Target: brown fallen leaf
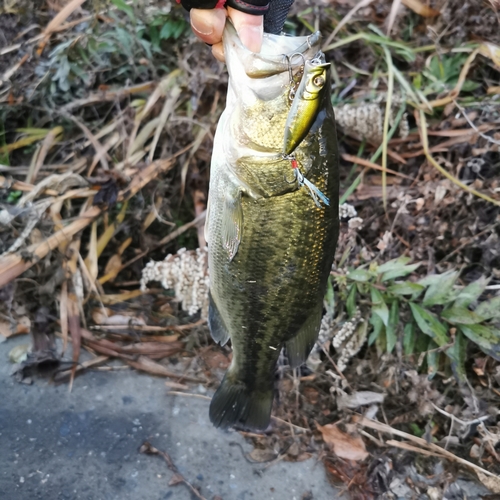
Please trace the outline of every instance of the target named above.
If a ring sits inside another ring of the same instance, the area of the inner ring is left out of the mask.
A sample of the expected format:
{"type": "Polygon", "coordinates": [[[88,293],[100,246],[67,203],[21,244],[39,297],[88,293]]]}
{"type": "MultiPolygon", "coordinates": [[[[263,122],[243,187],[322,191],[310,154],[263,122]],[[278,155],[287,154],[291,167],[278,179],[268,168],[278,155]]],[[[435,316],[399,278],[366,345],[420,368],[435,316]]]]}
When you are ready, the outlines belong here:
{"type": "Polygon", "coordinates": [[[369,482],[367,474],[368,465],[357,462],[341,460],[335,457],[326,457],[323,461],[329,478],[336,486],[346,488],[349,493],[349,497],[358,500],[374,500],[378,498],[369,482]]]}
{"type": "Polygon", "coordinates": [[[487,476],[481,472],[477,471],[477,476],[481,483],[493,493],[496,494],[500,494],[500,478],[499,476],[493,477],[487,476]]]}
{"type": "Polygon", "coordinates": [[[295,462],[299,462],[308,460],[313,456],[311,453],[307,452],[301,452],[294,460],[295,462]]]}
{"type": "Polygon", "coordinates": [[[165,381],[165,386],[170,389],[181,390],[187,390],[190,388],[186,385],[171,381],[165,381]]]}
{"type": "Polygon", "coordinates": [[[479,53],[488,58],[492,61],[497,68],[500,68],[500,47],[492,43],[485,42],[481,45],[479,49],[479,53]]]}
{"type": "Polygon", "coordinates": [[[344,394],[338,397],[337,398],[337,404],[339,409],[347,408],[354,409],[363,406],[382,403],[384,400],[385,395],[380,393],[376,393],[371,391],[357,391],[350,395],[344,394]]]}
{"type": "Polygon", "coordinates": [[[423,17],[435,17],[440,15],[440,11],[433,9],[427,5],[426,5],[419,0],[402,0],[401,3],[413,11],[417,14],[423,17]]]}
{"type": "Polygon", "coordinates": [[[336,424],[328,424],[324,426],[316,424],[318,429],[321,433],[326,444],[330,446],[334,453],[340,458],[356,461],[363,460],[368,457],[369,454],[362,439],[359,435],[352,435],[342,432],[336,424]]]}
{"type": "Polygon", "coordinates": [[[80,318],[78,300],[74,293],[68,293],[68,329],[72,340],[73,354],[72,353],[73,366],[69,386],[69,391],[71,392],[81,348],[81,339],[80,318]]]}
{"type": "Polygon", "coordinates": [[[254,462],[262,463],[269,462],[277,458],[278,455],[273,451],[269,449],[262,449],[254,448],[248,455],[250,459],[254,462]]]}
{"type": "MultiPolygon", "coordinates": [[[[93,368],[102,364],[109,360],[109,357],[105,356],[99,356],[90,360],[79,363],[76,369],[76,373],[83,371],[89,368],[93,368]]],[[[71,369],[60,371],[55,374],[53,378],[54,382],[59,382],[71,376],[73,370],[71,369]]]]}
{"type": "Polygon", "coordinates": [[[303,394],[309,404],[314,405],[318,404],[319,398],[319,391],[313,387],[305,387],[303,390],[303,394]]]}
{"type": "Polygon", "coordinates": [[[199,356],[209,369],[220,369],[225,370],[229,367],[230,361],[226,355],[219,351],[210,347],[207,349],[203,349],[199,352],[199,356]]]}
{"type": "Polygon", "coordinates": [[[17,320],[16,324],[15,324],[14,328],[11,328],[11,324],[6,321],[0,321],[0,335],[6,338],[17,335],[29,333],[31,326],[31,322],[27,316],[23,316],[17,320]]]}
{"type": "Polygon", "coordinates": [[[178,341],[178,342],[165,343],[155,342],[137,343],[124,346],[117,346],[116,349],[118,352],[122,352],[126,354],[140,354],[149,356],[152,358],[160,359],[166,357],[172,356],[184,349],[186,343],[178,341]]]}
{"type": "Polygon", "coordinates": [[[138,370],[147,372],[154,375],[167,377],[190,382],[201,383],[205,383],[206,380],[185,375],[176,373],[171,371],[161,364],[156,362],[145,356],[139,356],[137,361],[129,360],[125,360],[129,365],[138,370]]]}
{"type": "Polygon", "coordinates": [[[174,474],[170,480],[168,484],[170,486],[174,486],[178,484],[184,483],[184,478],[179,474],[174,474]]]}

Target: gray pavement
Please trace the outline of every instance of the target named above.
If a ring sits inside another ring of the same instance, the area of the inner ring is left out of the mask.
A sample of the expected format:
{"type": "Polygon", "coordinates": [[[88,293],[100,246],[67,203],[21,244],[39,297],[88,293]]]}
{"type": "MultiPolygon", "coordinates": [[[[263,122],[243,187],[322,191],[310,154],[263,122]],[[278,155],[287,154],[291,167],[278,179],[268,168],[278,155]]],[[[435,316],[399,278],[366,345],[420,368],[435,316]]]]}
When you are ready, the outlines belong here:
{"type": "Polygon", "coordinates": [[[77,378],[70,394],[67,385],[56,386],[43,379],[36,379],[32,385],[19,384],[10,375],[12,367],[7,354],[16,345],[29,342],[28,336],[23,336],[0,343],[0,500],[56,499],[115,500],[191,500],[194,496],[182,485],[168,486],[173,474],[160,457],[139,454],[138,449],[146,439],[157,448],[168,452],[181,473],[194,485],[200,486],[202,495],[210,500],[217,496],[225,500],[301,500],[306,493],[311,493],[314,500],[340,499],[336,490],[327,481],[323,465],[312,460],[299,463],[278,462],[268,467],[248,463],[242,452],[250,452],[252,448],[237,432],[225,432],[213,428],[208,419],[208,400],[169,396],[163,380],[131,371],[89,372],[77,378]]]}

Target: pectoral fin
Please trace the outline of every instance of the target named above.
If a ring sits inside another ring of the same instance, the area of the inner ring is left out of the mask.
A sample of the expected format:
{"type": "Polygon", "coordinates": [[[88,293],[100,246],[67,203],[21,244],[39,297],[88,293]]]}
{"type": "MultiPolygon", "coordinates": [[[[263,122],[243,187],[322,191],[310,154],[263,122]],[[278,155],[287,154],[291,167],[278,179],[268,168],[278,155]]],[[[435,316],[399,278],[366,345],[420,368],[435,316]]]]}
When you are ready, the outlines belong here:
{"type": "Polygon", "coordinates": [[[210,199],[209,197],[207,204],[205,219],[204,230],[204,235],[206,243],[209,244],[209,230],[210,210],[210,199]]]}
{"type": "Polygon", "coordinates": [[[213,299],[211,293],[209,293],[208,323],[212,338],[216,342],[223,346],[226,344],[230,337],[227,328],[213,299]]]}
{"type": "Polygon", "coordinates": [[[306,361],[317,339],[322,319],[323,304],[320,302],[295,336],[291,340],[286,343],[286,351],[290,365],[294,368],[299,366],[306,361]]]}
{"type": "Polygon", "coordinates": [[[239,245],[241,241],[243,226],[243,212],[241,204],[241,191],[239,188],[235,188],[234,193],[225,193],[225,204],[222,219],[222,243],[228,254],[229,260],[231,261],[237,253],[239,245]]]}

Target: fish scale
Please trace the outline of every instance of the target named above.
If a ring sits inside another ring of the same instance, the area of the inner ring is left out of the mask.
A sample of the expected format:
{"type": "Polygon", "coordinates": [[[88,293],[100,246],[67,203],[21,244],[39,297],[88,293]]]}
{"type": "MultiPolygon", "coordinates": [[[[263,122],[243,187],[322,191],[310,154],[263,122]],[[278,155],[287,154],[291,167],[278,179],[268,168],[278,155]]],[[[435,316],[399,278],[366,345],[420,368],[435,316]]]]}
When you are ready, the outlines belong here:
{"type": "Polygon", "coordinates": [[[304,47],[304,60],[317,56],[318,47],[309,47],[304,37],[280,37],[265,34],[261,55],[252,54],[241,45],[232,26],[228,25],[224,33],[224,48],[230,76],[227,105],[217,127],[212,160],[206,234],[209,247],[210,285],[209,325],[214,339],[224,345],[230,338],[233,351],[232,362],[211,403],[210,418],[217,427],[238,426],[251,429],[265,429],[269,424],[274,392],[274,372],[281,350],[285,347],[292,367],[304,362],[317,337],[321,321],[323,299],[338,237],[338,159],[335,125],[328,82],[318,95],[318,112],[311,113],[305,136],[293,152],[293,158],[310,184],[329,200],[329,204],[317,204],[310,191],[294,181],[291,161],[283,156],[283,146],[290,108],[288,68],[252,79],[244,70],[252,67],[252,58],[272,68],[272,61],[280,60],[280,54],[292,54],[300,46],[304,47]],[[268,55],[269,46],[274,52],[268,55]]]}
{"type": "Polygon", "coordinates": [[[284,95],[276,99],[280,102],[260,102],[255,106],[244,110],[242,120],[248,123],[252,122],[252,126],[246,131],[249,140],[266,148],[272,149],[281,148],[283,143],[283,131],[285,127],[287,117],[282,114],[277,114],[275,111],[276,108],[286,105],[288,97],[284,95]]]}

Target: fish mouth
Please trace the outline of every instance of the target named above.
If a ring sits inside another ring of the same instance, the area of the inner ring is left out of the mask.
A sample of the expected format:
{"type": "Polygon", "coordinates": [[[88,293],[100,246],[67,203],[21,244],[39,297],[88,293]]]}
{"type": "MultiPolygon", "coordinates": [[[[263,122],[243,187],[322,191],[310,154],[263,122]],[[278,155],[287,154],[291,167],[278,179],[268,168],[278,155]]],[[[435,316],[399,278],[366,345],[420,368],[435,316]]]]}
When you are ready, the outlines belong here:
{"type": "MultiPolygon", "coordinates": [[[[241,41],[232,22],[228,19],[223,34],[223,41],[226,54],[232,53],[237,56],[247,76],[254,79],[265,78],[285,72],[298,70],[304,63],[305,59],[313,59],[318,56],[321,36],[319,31],[308,36],[292,37],[264,33],[262,48],[260,53],[255,53],[246,48],[241,41]]],[[[231,66],[230,59],[227,66],[231,66]]]]}

